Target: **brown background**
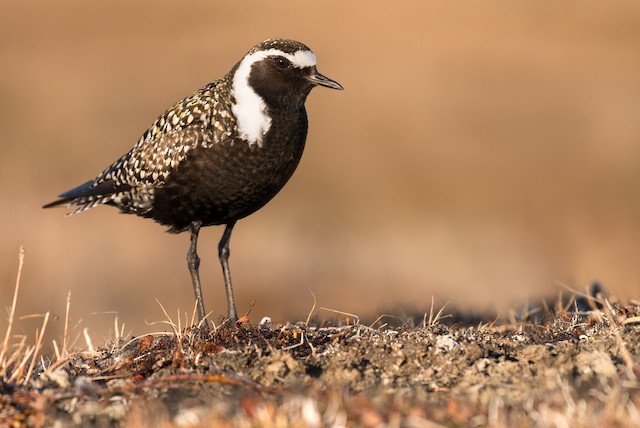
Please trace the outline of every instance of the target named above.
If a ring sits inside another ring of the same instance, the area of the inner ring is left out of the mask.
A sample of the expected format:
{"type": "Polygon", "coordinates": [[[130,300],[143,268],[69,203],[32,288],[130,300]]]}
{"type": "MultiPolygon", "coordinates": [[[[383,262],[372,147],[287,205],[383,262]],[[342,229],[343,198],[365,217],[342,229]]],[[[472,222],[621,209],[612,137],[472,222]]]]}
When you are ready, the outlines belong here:
{"type": "MultiPolygon", "coordinates": [[[[508,309],[538,295],[557,291],[560,282],[580,289],[596,278],[620,298],[637,296],[640,285],[640,4],[636,2],[477,2],[383,2],[311,2],[3,1],[0,16],[0,234],[0,304],[9,306],[16,273],[18,247],[23,243],[27,252],[18,311],[19,315],[49,311],[62,318],[67,290],[72,292],[72,318],[105,338],[117,312],[135,334],[167,328],[144,323],[164,319],[155,297],[173,314],[193,310],[193,297],[185,260],[189,236],[165,234],[161,226],[102,207],[72,218],[63,218],[64,211],[39,209],[61,192],[88,180],[129,149],[154,119],[175,101],[223,74],[255,43],[273,36],[300,39],[317,52],[320,71],[344,84],[346,91],[314,90],[307,103],[310,119],[308,146],[299,169],[283,192],[261,212],[237,224],[232,241],[232,266],[240,313],[255,299],[254,322],[266,314],[279,321],[304,319],[312,305],[311,289],[321,305],[366,316],[397,308],[427,311],[432,294],[463,307],[508,309]]],[[[217,315],[225,312],[222,278],[215,251],[221,228],[208,228],[201,236],[202,273],[207,307],[217,315]]],[[[26,321],[18,327],[31,334],[33,328],[26,321]]]]}

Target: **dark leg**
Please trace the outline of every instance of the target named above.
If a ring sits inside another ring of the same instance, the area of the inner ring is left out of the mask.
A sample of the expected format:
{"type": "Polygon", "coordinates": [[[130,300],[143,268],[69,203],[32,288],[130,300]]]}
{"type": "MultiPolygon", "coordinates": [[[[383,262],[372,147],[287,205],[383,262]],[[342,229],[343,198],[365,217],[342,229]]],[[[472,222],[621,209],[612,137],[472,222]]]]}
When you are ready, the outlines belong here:
{"type": "Polygon", "coordinates": [[[197,305],[198,316],[200,321],[204,320],[206,314],[204,306],[202,292],[199,275],[199,269],[200,259],[196,253],[198,236],[201,226],[201,222],[194,222],[190,225],[191,237],[191,242],[189,251],[187,256],[188,266],[190,272],[197,305]]]}
{"type": "Polygon", "coordinates": [[[228,309],[228,313],[227,317],[231,323],[238,320],[235,304],[229,266],[229,258],[230,254],[229,243],[232,230],[235,224],[235,220],[227,224],[224,231],[218,247],[219,253],[219,259],[222,266],[227,296],[228,309]]]}

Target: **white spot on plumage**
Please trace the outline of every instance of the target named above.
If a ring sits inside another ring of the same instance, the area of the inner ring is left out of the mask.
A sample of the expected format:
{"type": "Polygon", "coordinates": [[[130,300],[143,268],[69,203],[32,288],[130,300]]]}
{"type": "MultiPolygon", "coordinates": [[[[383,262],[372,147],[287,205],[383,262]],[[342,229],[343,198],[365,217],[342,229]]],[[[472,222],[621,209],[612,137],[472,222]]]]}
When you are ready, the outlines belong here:
{"type": "Polygon", "coordinates": [[[267,112],[267,107],[264,101],[251,87],[248,82],[253,64],[266,58],[280,56],[288,59],[294,67],[301,68],[316,66],[316,56],[311,50],[298,50],[294,54],[286,53],[278,49],[266,49],[268,50],[257,51],[247,55],[242,59],[233,77],[232,92],[235,99],[232,109],[237,121],[238,130],[240,137],[248,141],[250,146],[256,144],[261,148],[263,138],[270,128],[271,120],[267,112]]]}

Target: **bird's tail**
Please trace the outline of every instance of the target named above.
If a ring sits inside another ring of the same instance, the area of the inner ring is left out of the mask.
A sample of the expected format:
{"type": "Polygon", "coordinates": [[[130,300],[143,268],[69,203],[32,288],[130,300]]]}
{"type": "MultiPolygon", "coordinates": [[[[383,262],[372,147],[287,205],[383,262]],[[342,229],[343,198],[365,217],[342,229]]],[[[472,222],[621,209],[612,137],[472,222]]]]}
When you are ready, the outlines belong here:
{"type": "Polygon", "coordinates": [[[74,210],[66,215],[72,215],[105,203],[109,202],[115,194],[131,189],[131,185],[118,185],[112,180],[105,181],[97,184],[91,180],[58,196],[61,198],[45,205],[42,208],[50,208],[58,206],[79,206],[74,210]]]}

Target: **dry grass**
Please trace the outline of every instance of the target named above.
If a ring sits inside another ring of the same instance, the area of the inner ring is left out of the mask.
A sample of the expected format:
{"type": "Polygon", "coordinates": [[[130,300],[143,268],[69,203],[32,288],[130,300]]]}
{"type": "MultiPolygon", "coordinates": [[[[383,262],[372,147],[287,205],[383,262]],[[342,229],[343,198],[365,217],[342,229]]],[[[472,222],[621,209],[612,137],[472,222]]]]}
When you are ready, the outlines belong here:
{"type": "Polygon", "coordinates": [[[36,330],[35,334],[34,345],[27,345],[27,337],[23,335],[13,335],[12,331],[14,323],[25,255],[23,247],[20,247],[18,258],[19,261],[12,303],[9,312],[7,329],[5,334],[0,353],[0,377],[10,383],[27,385],[32,376],[34,368],[40,357],[40,352],[42,348],[42,342],[49,319],[49,312],[43,315],[29,315],[21,318],[23,319],[37,317],[43,317],[43,322],[41,328],[36,330]]]}
{"type": "Polygon", "coordinates": [[[611,297],[575,292],[570,298],[556,299],[555,310],[525,311],[502,322],[497,316],[474,327],[461,312],[444,313],[448,303],[438,308],[433,298],[430,312],[411,319],[382,314],[365,326],[358,315],[334,309],[321,308],[340,317],[339,325],[319,324],[312,319],[316,300],[304,323],[281,325],[268,320],[251,326],[248,313],[236,327],[218,326],[207,332],[193,326],[195,310],[172,318],[159,302],[166,319],[150,325],[167,325],[171,331],[153,333],[124,340],[124,327],[115,316],[113,335],[105,345],[95,346],[85,327],[86,349],[74,350],[69,319],[71,296],[67,295],[65,327],[60,346],[53,341],[54,355],[42,355],[42,344],[49,317],[46,313],[33,339],[14,334],[17,306],[24,256],[21,249],[14,295],[1,354],[0,424],[23,423],[44,427],[56,422],[80,424],[105,423],[121,426],[283,426],[439,426],[545,426],[588,427],[637,426],[640,422],[640,384],[637,380],[640,306],[611,303],[611,297]],[[545,311],[546,321],[530,321],[545,311]]]}

